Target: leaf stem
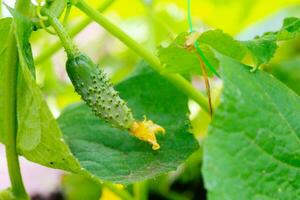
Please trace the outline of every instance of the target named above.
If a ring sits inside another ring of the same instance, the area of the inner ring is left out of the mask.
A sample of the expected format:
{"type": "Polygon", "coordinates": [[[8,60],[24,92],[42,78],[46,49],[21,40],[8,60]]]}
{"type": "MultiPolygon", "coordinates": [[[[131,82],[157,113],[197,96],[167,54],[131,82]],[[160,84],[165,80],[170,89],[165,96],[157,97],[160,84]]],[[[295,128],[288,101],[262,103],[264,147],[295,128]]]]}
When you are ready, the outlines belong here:
{"type": "Polygon", "coordinates": [[[146,181],[142,181],[144,182],[138,182],[134,183],[133,188],[135,200],[148,200],[148,182],[146,181]]]}
{"type": "Polygon", "coordinates": [[[12,191],[15,197],[19,200],[27,200],[28,197],[23,184],[18,157],[16,140],[17,132],[17,105],[16,101],[17,97],[17,85],[18,63],[18,56],[16,42],[14,35],[14,28],[11,28],[8,43],[7,50],[7,55],[4,62],[6,63],[4,69],[4,86],[3,91],[4,95],[3,100],[4,105],[3,112],[4,117],[3,119],[5,135],[6,153],[7,163],[11,184],[12,191]]]}
{"type": "MultiPolygon", "coordinates": [[[[39,64],[44,62],[45,60],[56,52],[61,48],[61,42],[58,40],[52,44],[46,49],[38,56],[37,56],[35,60],[35,64],[39,64]]],[[[84,19],[73,26],[72,26],[68,32],[68,33],[70,36],[72,38],[82,31],[85,28],[93,21],[90,18],[86,17],[84,19]]],[[[99,12],[102,12],[106,10],[115,0],[106,0],[98,9],[99,12]]]]}
{"type": "Polygon", "coordinates": [[[214,116],[213,115],[213,110],[211,96],[211,92],[210,85],[207,73],[205,66],[205,65],[202,61],[200,55],[197,54],[201,69],[201,71],[202,71],[205,84],[208,100],[209,110],[210,117],[214,116]]]}
{"type": "MultiPolygon", "coordinates": [[[[126,45],[147,61],[153,69],[160,73],[163,68],[160,63],[159,59],[140,44],[134,40],[118,27],[112,23],[102,15],[96,10],[90,6],[83,0],[78,0],[75,7],[77,7],[95,21],[103,27],[109,32],[116,37],[126,45]]],[[[209,111],[206,98],[203,94],[198,91],[185,79],[181,76],[177,74],[160,74],[172,83],[179,89],[188,96],[193,99],[207,112],[209,111]]]]}

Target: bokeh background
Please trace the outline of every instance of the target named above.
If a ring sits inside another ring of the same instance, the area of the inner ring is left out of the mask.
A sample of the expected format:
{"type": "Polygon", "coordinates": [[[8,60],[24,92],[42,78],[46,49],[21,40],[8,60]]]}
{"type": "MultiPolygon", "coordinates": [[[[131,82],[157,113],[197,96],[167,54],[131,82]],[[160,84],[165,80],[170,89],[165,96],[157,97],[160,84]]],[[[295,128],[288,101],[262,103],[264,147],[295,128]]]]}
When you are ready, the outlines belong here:
{"type": "MultiPolygon", "coordinates": [[[[199,31],[218,28],[238,39],[245,40],[250,39],[265,32],[279,29],[284,18],[290,16],[300,17],[300,0],[191,0],[192,6],[192,13],[194,28],[199,31]]],[[[106,17],[124,30],[128,34],[155,54],[157,47],[169,44],[179,33],[188,31],[187,14],[187,0],[110,0],[110,4],[103,13],[106,17]]],[[[91,199],[112,200],[120,198],[107,188],[102,187],[102,193],[99,185],[90,180],[77,176],[40,166],[21,158],[21,168],[27,190],[34,199],[59,199],[80,200],[91,199]]],[[[49,51],[58,40],[56,36],[51,35],[42,29],[33,33],[31,40],[36,64],[37,80],[55,117],[59,116],[62,109],[71,103],[80,101],[79,96],[75,94],[65,72],[66,56],[62,48],[53,54],[45,56],[45,52],[49,51]]],[[[132,71],[141,58],[108,33],[97,24],[92,22],[74,38],[81,50],[85,52],[106,71],[114,83],[121,81],[132,71]]],[[[201,149],[190,157],[188,161],[178,168],[178,170],[141,184],[147,184],[150,199],[172,199],[176,200],[195,199],[205,199],[205,191],[202,180],[201,171],[201,149]]],[[[270,72],[300,95],[300,40],[280,43],[280,47],[269,65],[263,65],[263,70],[270,72]]],[[[210,119],[192,100],[189,105],[191,110],[192,130],[200,144],[205,137],[210,119]]],[[[0,144],[0,190],[9,187],[9,179],[7,171],[4,148],[0,144]]],[[[71,29],[87,17],[77,9],[72,7],[70,16],[66,24],[67,29],[71,29]]],[[[212,79],[213,98],[216,103],[221,91],[221,82],[217,79],[212,79]]],[[[199,90],[204,90],[202,78],[195,76],[192,81],[199,90]]],[[[86,0],[97,8],[108,0],[104,0],[86,0]]],[[[14,0],[3,0],[10,6],[14,5],[14,0]]],[[[2,16],[9,16],[8,12],[3,8],[2,16]]],[[[125,189],[134,191],[136,186],[129,186],[125,189]]],[[[122,185],[118,189],[124,189],[122,185]]]]}

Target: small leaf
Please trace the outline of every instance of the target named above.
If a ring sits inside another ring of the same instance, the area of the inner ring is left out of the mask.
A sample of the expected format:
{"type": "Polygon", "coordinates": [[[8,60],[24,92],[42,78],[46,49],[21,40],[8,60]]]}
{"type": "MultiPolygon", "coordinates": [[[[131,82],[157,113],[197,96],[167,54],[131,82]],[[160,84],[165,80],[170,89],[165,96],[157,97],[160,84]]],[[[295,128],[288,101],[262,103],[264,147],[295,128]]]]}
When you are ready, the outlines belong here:
{"type": "Polygon", "coordinates": [[[211,124],[208,135],[204,142],[204,159],[203,170],[205,185],[209,192],[209,199],[228,199],[232,200],[249,199],[274,199],[272,200],[298,199],[300,192],[300,128],[299,124],[300,116],[300,98],[296,94],[270,75],[262,71],[250,72],[249,67],[239,63],[229,58],[222,57],[221,60],[224,84],[223,100],[217,111],[211,124]]]}
{"type": "Polygon", "coordinates": [[[255,61],[257,66],[268,63],[272,58],[275,54],[276,51],[278,47],[276,42],[281,41],[288,40],[297,38],[300,34],[300,19],[298,18],[285,18],[282,27],[279,31],[275,32],[268,32],[261,36],[256,37],[252,40],[242,42],[247,48],[253,57],[255,61]]]}
{"type": "Polygon", "coordinates": [[[192,134],[188,133],[188,120],[187,115],[188,111],[187,102],[187,97],[175,88],[168,82],[156,73],[147,69],[141,74],[135,74],[115,87],[120,93],[121,97],[127,101],[137,119],[143,120],[144,116],[154,121],[166,129],[165,135],[158,135],[158,139],[161,146],[159,150],[153,151],[147,143],[139,140],[128,133],[128,132],[113,128],[95,116],[89,108],[85,105],[78,105],[70,107],[60,116],[58,121],[72,152],[88,172],[103,180],[119,183],[126,184],[151,178],[175,169],[193,152],[199,147],[192,134]]]}
{"type": "Polygon", "coordinates": [[[268,63],[274,55],[276,51],[278,46],[277,47],[276,41],[272,36],[270,37],[265,36],[263,37],[259,37],[253,40],[248,41],[244,42],[245,46],[247,47],[256,63],[256,66],[258,66],[262,64],[268,63]]]}
{"type": "Polygon", "coordinates": [[[281,29],[277,34],[277,39],[278,41],[294,39],[300,36],[300,19],[295,17],[290,17],[292,18],[288,18],[284,19],[283,25],[281,29]]]}
{"type": "Polygon", "coordinates": [[[246,48],[238,41],[234,39],[229,35],[218,29],[216,30],[210,30],[205,32],[201,34],[198,40],[200,44],[206,44],[213,48],[217,51],[222,54],[238,60],[240,60],[245,57],[246,52],[246,48]]]}
{"type": "MultiPolygon", "coordinates": [[[[167,47],[163,48],[163,47],[159,48],[158,55],[161,61],[165,67],[162,73],[178,73],[186,75],[195,74],[202,74],[199,60],[197,51],[194,49],[187,49],[185,46],[189,34],[185,32],[180,34],[179,34],[177,38],[167,47]]],[[[215,56],[213,52],[209,46],[201,43],[200,47],[210,64],[216,68],[219,66],[219,62],[215,56]]],[[[206,72],[210,72],[208,67],[206,72]]],[[[209,73],[210,76],[213,73],[209,73]]]]}

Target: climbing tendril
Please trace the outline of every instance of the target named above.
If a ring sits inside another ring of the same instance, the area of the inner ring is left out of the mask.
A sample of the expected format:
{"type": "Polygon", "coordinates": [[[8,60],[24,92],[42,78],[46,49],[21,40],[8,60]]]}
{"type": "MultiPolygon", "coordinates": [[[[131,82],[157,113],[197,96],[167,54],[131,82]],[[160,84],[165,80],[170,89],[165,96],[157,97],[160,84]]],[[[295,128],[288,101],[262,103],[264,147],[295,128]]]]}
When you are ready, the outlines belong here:
{"type": "Polygon", "coordinates": [[[56,33],[48,28],[45,24],[45,23],[43,22],[48,20],[48,17],[47,16],[43,16],[41,13],[42,6],[42,2],[43,1],[39,0],[36,2],[38,3],[37,7],[36,12],[37,15],[40,20],[39,22],[42,28],[47,32],[53,35],[56,35],[56,33]]]}

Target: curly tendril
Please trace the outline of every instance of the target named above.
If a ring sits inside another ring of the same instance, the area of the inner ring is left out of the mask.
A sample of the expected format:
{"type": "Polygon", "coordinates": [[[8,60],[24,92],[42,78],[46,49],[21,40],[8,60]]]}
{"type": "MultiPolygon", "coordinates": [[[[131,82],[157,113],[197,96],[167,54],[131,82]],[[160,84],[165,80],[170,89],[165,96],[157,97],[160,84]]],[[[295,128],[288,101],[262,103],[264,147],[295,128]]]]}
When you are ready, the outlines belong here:
{"type": "Polygon", "coordinates": [[[48,20],[48,17],[47,16],[43,16],[41,13],[42,6],[43,2],[41,0],[37,0],[37,4],[38,4],[37,6],[36,13],[39,19],[40,19],[39,22],[42,28],[47,32],[53,35],[56,35],[56,33],[47,27],[44,22],[48,20]]]}

